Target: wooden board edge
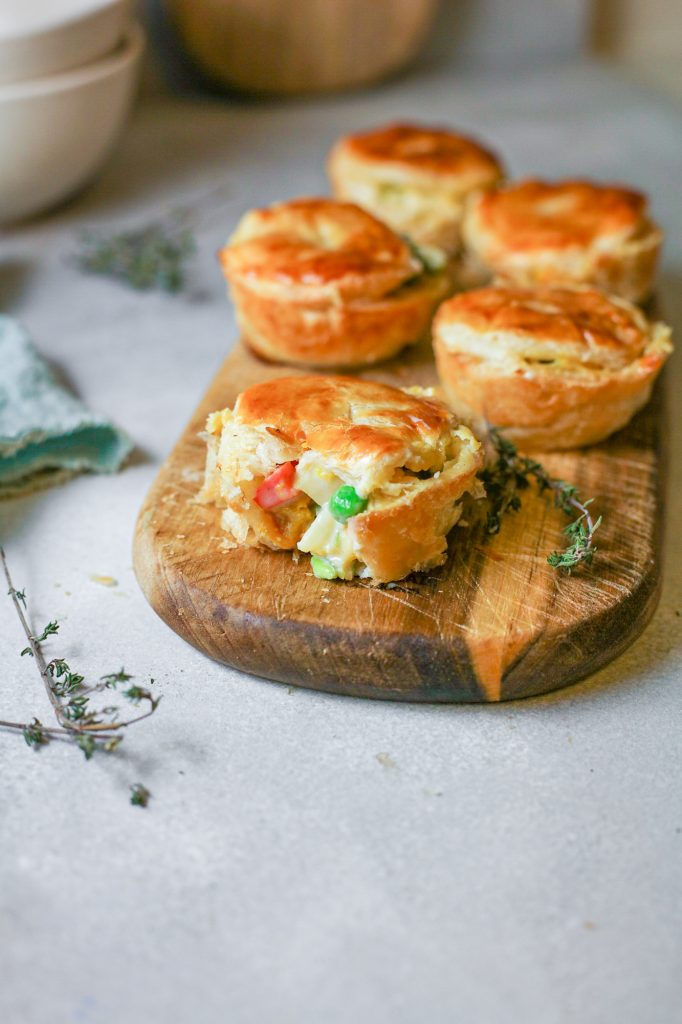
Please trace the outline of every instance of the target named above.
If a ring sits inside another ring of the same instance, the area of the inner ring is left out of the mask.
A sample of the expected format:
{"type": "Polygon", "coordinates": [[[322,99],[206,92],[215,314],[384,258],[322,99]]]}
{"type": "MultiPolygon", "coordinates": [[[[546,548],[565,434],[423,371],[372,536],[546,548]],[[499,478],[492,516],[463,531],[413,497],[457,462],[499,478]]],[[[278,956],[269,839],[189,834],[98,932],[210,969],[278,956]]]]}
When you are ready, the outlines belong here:
{"type": "Polygon", "coordinates": [[[351,651],[347,634],[335,627],[293,622],[260,615],[257,619],[239,607],[226,609],[200,588],[189,584],[180,573],[171,571],[156,555],[150,533],[142,527],[136,530],[133,552],[133,564],[138,581],[152,609],[181,638],[213,660],[249,674],[285,684],[347,696],[420,703],[493,703],[534,697],[565,688],[589,676],[620,656],[643,633],[657,606],[661,589],[661,577],[657,561],[623,605],[618,621],[606,612],[588,622],[586,632],[556,633],[553,655],[547,656],[547,633],[530,641],[504,673],[498,699],[491,700],[484,682],[478,680],[464,644],[460,647],[415,633],[383,634],[381,652],[377,653],[368,635],[354,636],[351,651]],[[240,647],[219,648],[209,632],[200,630],[200,623],[207,620],[226,622],[241,639],[240,647]],[[389,660],[400,659],[405,666],[405,686],[393,685],[381,670],[388,654],[389,660]],[[277,657],[282,649],[306,652],[298,659],[277,657]],[[192,619],[179,609],[190,606],[196,613],[192,619]],[[327,666],[343,666],[334,671],[327,666]]]}
{"type": "MultiPolygon", "coordinates": [[[[461,648],[413,633],[383,634],[382,641],[392,655],[414,664],[422,681],[416,685],[414,676],[404,688],[388,684],[377,664],[371,673],[375,681],[348,681],[348,677],[326,671],[313,680],[309,665],[294,660],[285,665],[272,656],[270,668],[264,671],[261,656],[253,658],[253,647],[226,651],[217,648],[208,633],[199,636],[179,609],[185,603],[198,610],[197,621],[204,615],[225,619],[225,609],[200,588],[188,586],[180,573],[166,566],[154,550],[153,535],[146,525],[158,490],[162,490],[163,474],[189,432],[196,432],[203,408],[212,402],[215,384],[211,384],[151,486],[137,520],[133,548],[133,565],[139,584],[153,610],[179,636],[212,659],[252,675],[298,687],[363,698],[432,703],[488,703],[539,696],[565,688],[589,676],[620,656],[643,632],[657,608],[662,586],[661,570],[667,467],[668,374],[664,374],[658,392],[662,405],[653,446],[656,453],[656,496],[659,512],[652,536],[653,556],[647,572],[620,607],[617,620],[609,609],[567,633],[544,631],[543,640],[556,640],[552,657],[543,652],[539,634],[520,646],[520,653],[504,671],[499,689],[479,680],[462,643],[461,648]],[[575,651],[580,647],[580,662],[576,662],[575,651]],[[533,679],[528,681],[529,665],[533,679]],[[424,682],[430,672],[432,680],[424,682]]],[[[277,637],[300,630],[297,642],[307,650],[308,660],[316,662],[318,672],[330,647],[341,650],[347,642],[342,630],[312,623],[292,623],[261,615],[257,620],[260,642],[266,629],[272,650],[277,647],[277,637]]],[[[228,609],[231,627],[254,643],[250,613],[235,607],[228,609]]],[[[356,653],[360,664],[374,664],[370,643],[356,653]]],[[[347,668],[362,673],[351,656],[347,668]]],[[[235,353],[230,353],[218,372],[222,373],[235,353]]]]}

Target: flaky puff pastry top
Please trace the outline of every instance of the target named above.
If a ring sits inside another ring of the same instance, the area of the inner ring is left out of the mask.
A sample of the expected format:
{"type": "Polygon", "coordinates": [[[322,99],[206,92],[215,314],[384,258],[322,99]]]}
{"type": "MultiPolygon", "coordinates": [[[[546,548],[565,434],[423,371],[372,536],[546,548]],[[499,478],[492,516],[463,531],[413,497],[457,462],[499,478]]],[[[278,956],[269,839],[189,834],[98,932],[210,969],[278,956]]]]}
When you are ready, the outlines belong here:
{"type": "Polygon", "coordinates": [[[397,466],[416,472],[440,469],[446,460],[455,424],[451,412],[439,401],[378,383],[347,377],[298,376],[271,380],[253,386],[239,396],[231,415],[239,426],[261,429],[281,447],[276,460],[297,457],[301,450],[313,449],[345,477],[352,478],[365,493],[389,478],[397,466]]]}
{"type": "Polygon", "coordinates": [[[334,147],[329,157],[330,171],[342,174],[345,168],[352,169],[363,175],[396,185],[419,185],[444,188],[457,193],[465,193],[473,189],[489,186],[500,179],[503,172],[501,164],[491,152],[472,139],[441,128],[431,128],[412,124],[398,123],[343,138],[334,147]]]}
{"type": "Polygon", "coordinates": [[[501,428],[510,440],[527,450],[557,450],[595,444],[624,426],[648,400],[655,380],[672,348],[669,328],[661,323],[649,323],[637,307],[588,287],[549,287],[529,289],[497,286],[466,293],[442,305],[434,325],[434,347],[439,376],[450,406],[463,418],[483,429],[491,425],[501,428]]]}
{"type": "Polygon", "coordinates": [[[651,324],[637,307],[623,300],[607,296],[597,289],[586,287],[541,287],[530,289],[499,285],[460,294],[441,305],[433,330],[447,348],[500,367],[500,372],[527,368],[540,375],[561,374],[572,376],[618,373],[637,363],[654,341],[659,340],[654,358],[665,358],[671,347],[669,341],[670,329],[661,324],[651,324]]]}
{"type": "Polygon", "coordinates": [[[422,271],[422,266],[411,254],[407,245],[385,225],[357,206],[328,199],[302,198],[247,213],[219,256],[227,277],[241,280],[264,296],[280,297],[313,307],[323,307],[358,301],[376,300],[392,292],[422,271]]]}
{"type": "MultiPolygon", "coordinates": [[[[472,198],[465,214],[463,229],[465,245],[496,273],[513,276],[532,264],[534,281],[549,283],[565,273],[565,280],[590,281],[590,275],[597,274],[602,263],[608,266],[612,260],[644,259],[644,250],[660,247],[661,233],[648,216],[646,197],[638,192],[617,186],[599,185],[585,181],[546,182],[528,179],[472,198]]],[[[636,273],[650,275],[654,268],[642,267],[636,273]]],[[[636,282],[635,289],[643,288],[646,282],[636,282]]],[[[528,283],[517,278],[517,283],[528,283]]]]}

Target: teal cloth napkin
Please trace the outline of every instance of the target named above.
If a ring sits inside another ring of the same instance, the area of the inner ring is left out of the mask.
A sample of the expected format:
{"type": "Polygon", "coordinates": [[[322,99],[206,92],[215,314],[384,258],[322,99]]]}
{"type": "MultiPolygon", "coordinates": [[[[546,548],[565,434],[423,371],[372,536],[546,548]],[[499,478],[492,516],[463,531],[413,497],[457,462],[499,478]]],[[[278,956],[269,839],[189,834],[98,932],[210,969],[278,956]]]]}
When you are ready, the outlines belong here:
{"type": "Polygon", "coordinates": [[[82,471],[115,472],[133,448],[130,439],[110,422],[92,413],[60,384],[17,322],[10,317],[0,315],[0,498],[10,497],[50,486],[82,471]]]}

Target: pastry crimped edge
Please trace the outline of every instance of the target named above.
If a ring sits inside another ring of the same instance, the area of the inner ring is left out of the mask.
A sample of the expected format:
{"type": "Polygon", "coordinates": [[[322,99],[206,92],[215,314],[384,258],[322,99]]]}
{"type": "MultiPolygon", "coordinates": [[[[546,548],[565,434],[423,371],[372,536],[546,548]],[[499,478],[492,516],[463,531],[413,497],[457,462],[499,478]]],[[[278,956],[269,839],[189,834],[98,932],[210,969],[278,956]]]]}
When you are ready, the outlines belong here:
{"type": "Polygon", "coordinates": [[[653,291],[658,261],[663,242],[663,232],[653,221],[646,219],[640,233],[623,241],[613,250],[601,249],[596,244],[580,249],[563,247],[528,250],[517,250],[502,245],[493,233],[481,226],[478,216],[478,206],[484,194],[480,191],[468,197],[461,224],[462,241],[473,275],[527,287],[556,284],[590,284],[607,293],[638,304],[644,303],[653,291]]]}
{"type": "MultiPolygon", "coordinates": [[[[648,321],[638,309],[617,296],[607,296],[609,300],[636,313],[646,324],[647,341],[640,355],[622,368],[600,369],[582,368],[561,372],[544,367],[532,368],[512,359],[503,367],[493,359],[487,360],[458,347],[458,337],[465,339],[458,324],[447,322],[447,303],[440,310],[434,323],[433,344],[439,380],[448,404],[455,414],[482,436],[493,426],[520,448],[527,451],[550,451],[583,447],[598,443],[626,425],[649,400],[654,382],[672,350],[671,329],[665,323],[648,321]]],[[[492,351],[497,341],[491,336],[489,343],[492,351]]],[[[485,331],[478,336],[485,339],[485,331]]]]}
{"type": "Polygon", "coordinates": [[[504,168],[496,156],[470,138],[465,140],[475,145],[497,164],[497,173],[470,175],[427,173],[407,163],[364,159],[353,152],[348,145],[355,136],[346,136],[337,141],[327,158],[327,171],[334,196],[357,204],[388,224],[397,233],[407,236],[418,245],[439,250],[451,258],[461,249],[461,226],[467,197],[473,193],[493,188],[504,179],[504,168]]]}
{"type": "MultiPolygon", "coordinates": [[[[440,401],[449,425],[438,443],[454,447],[454,457],[443,459],[442,468],[426,479],[392,482],[389,473],[400,467],[392,467],[391,459],[365,458],[360,444],[356,468],[352,462],[353,446],[335,460],[332,452],[316,452],[299,439],[284,436],[268,422],[242,424],[233,410],[225,409],[210,416],[204,436],[208,446],[204,485],[197,500],[222,508],[221,523],[225,533],[224,548],[246,546],[294,551],[303,529],[312,523],[305,517],[314,513],[291,506],[283,524],[252,501],[258,482],[277,465],[308,455],[344,483],[356,483],[374,497],[367,510],[349,519],[346,528],[358,561],[364,565],[362,577],[376,583],[389,582],[444,563],[447,553],[447,534],[461,517],[463,499],[481,497],[483,492],[476,475],[484,463],[481,445],[469,428],[456,422],[440,401]]],[[[433,401],[431,390],[409,389],[410,394],[433,401]]],[[[427,459],[436,456],[437,449],[427,444],[423,452],[427,459]]],[[[418,461],[421,454],[415,450],[414,457],[418,461]]]]}

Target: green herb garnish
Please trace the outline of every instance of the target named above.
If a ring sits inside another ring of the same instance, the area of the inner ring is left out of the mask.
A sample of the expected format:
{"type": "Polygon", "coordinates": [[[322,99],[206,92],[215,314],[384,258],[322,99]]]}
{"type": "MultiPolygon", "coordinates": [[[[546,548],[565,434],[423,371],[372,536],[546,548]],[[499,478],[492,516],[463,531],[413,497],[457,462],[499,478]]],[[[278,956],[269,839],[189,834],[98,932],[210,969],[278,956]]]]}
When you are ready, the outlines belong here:
{"type": "MultiPolygon", "coordinates": [[[[161,697],[154,697],[149,689],[135,685],[130,686],[120,694],[134,706],[144,703],[145,710],[131,717],[122,716],[120,705],[97,707],[91,703],[93,697],[132,679],[124,669],[102,676],[97,683],[87,686],[83,675],[71,669],[65,659],[56,657],[46,661],[42,645],[59,632],[59,623],[55,620],[49,622],[40,633],[35,634],[31,630],[24,612],[27,603],[25,592],[14,589],[4,550],[0,546],[0,559],[8,587],[8,591],[29,644],[21,653],[32,657],[43,682],[57,722],[56,726],[46,726],[35,717],[28,724],[1,720],[0,727],[21,732],[26,743],[36,751],[55,739],[70,742],[79,748],[89,761],[97,751],[113,752],[123,739],[122,730],[154,714],[159,704],[161,697]]],[[[146,807],[149,793],[139,782],[132,789],[139,797],[130,801],[146,807]]]]}
{"type": "Polygon", "coordinates": [[[590,565],[597,550],[594,544],[594,536],[602,521],[602,517],[593,520],[589,507],[594,499],[581,500],[576,486],[560,479],[551,477],[538,462],[518,454],[516,447],[493,427],[488,434],[497,454],[496,460],[478,475],[485,486],[488,501],[487,530],[491,535],[499,532],[502,518],[507,512],[520,510],[521,504],[521,494],[534,480],[540,493],[552,491],[555,506],[571,517],[580,514],[563,530],[570,542],[563,551],[553,551],[546,560],[552,567],[565,570],[568,574],[580,564],[590,565]]]}
{"type": "Polygon", "coordinates": [[[141,783],[136,783],[130,787],[131,794],[130,799],[130,803],[135,806],[147,807],[151,795],[150,791],[141,783]]]}
{"type": "Polygon", "coordinates": [[[106,235],[102,233],[86,232],[81,236],[80,249],[76,255],[76,264],[85,272],[113,277],[138,290],[158,290],[174,293],[180,292],[185,283],[187,259],[197,250],[195,240],[188,228],[174,220],[167,223],[154,223],[142,228],[106,235]]]}
{"type": "Polygon", "coordinates": [[[421,245],[417,243],[407,235],[403,235],[402,237],[410,250],[411,255],[422,265],[422,272],[431,273],[437,273],[443,270],[447,263],[447,254],[442,250],[434,246],[421,245]]]}

